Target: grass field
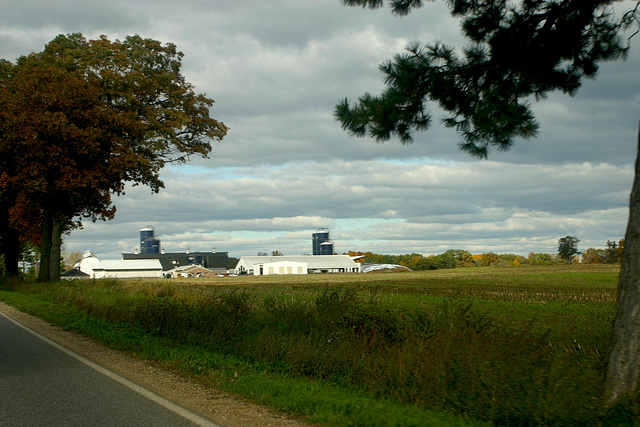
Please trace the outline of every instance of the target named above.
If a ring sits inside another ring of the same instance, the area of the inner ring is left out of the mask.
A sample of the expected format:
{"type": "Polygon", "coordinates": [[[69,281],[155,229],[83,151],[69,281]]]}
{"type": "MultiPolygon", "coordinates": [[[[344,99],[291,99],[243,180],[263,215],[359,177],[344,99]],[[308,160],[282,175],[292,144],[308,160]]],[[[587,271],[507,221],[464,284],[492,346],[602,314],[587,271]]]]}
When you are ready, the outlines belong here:
{"type": "Polygon", "coordinates": [[[290,276],[233,277],[209,279],[146,281],[122,281],[108,280],[41,285],[25,284],[0,292],[0,299],[21,309],[120,349],[125,349],[210,384],[315,422],[330,425],[463,425],[484,423],[518,425],[632,425],[638,421],[638,402],[628,402],[613,409],[605,409],[600,398],[620,266],[610,265],[543,267],[471,268],[421,272],[290,276]]]}

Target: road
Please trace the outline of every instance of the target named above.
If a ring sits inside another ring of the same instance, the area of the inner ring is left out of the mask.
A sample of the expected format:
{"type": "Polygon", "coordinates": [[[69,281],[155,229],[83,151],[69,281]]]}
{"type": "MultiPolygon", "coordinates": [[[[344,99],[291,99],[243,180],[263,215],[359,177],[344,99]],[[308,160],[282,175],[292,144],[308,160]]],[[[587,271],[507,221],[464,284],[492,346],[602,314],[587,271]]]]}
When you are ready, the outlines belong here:
{"type": "Polygon", "coordinates": [[[53,342],[0,313],[0,426],[195,426],[218,426],[209,420],[155,394],[53,342]]]}

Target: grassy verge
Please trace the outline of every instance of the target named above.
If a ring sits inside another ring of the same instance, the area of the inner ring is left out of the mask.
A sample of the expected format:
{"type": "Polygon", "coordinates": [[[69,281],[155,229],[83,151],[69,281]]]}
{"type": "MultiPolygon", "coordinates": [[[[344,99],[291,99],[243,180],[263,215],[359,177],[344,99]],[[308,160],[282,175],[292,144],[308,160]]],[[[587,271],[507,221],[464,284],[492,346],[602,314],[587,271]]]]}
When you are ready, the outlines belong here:
{"type": "Polygon", "coordinates": [[[245,397],[287,413],[301,417],[312,423],[332,425],[391,426],[465,426],[486,424],[448,414],[377,398],[368,393],[318,381],[314,381],[266,369],[264,365],[198,345],[177,345],[174,340],[157,336],[133,325],[116,322],[109,322],[89,316],[83,311],[60,304],[52,298],[57,292],[48,289],[43,291],[31,287],[26,293],[4,291],[0,289],[0,300],[21,310],[69,330],[77,332],[115,349],[126,351],[141,359],[153,361],[179,374],[196,379],[213,387],[245,397]]]}
{"type": "Polygon", "coordinates": [[[618,270],[607,268],[559,267],[547,268],[469,269],[404,274],[245,278],[190,282],[99,281],[22,286],[12,291],[0,291],[0,298],[11,305],[121,349],[125,349],[217,386],[315,422],[331,425],[457,425],[482,423],[528,425],[632,424],[638,420],[634,402],[607,412],[599,401],[618,270]]]}

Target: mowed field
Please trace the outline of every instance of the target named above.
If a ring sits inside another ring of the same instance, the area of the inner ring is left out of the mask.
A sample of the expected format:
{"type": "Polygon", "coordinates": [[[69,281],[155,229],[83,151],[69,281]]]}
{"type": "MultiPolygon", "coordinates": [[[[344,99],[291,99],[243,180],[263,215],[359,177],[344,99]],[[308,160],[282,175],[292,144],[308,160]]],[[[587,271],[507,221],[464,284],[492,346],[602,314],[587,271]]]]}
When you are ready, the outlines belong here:
{"type": "Polygon", "coordinates": [[[451,424],[568,425],[599,423],[607,425],[637,422],[637,402],[629,402],[613,409],[605,408],[600,399],[619,270],[619,265],[575,265],[546,267],[465,268],[424,272],[172,279],[157,281],[82,281],[43,285],[25,284],[0,292],[0,299],[19,308],[122,349],[126,349],[181,373],[319,424],[334,425],[434,425],[451,424]]]}

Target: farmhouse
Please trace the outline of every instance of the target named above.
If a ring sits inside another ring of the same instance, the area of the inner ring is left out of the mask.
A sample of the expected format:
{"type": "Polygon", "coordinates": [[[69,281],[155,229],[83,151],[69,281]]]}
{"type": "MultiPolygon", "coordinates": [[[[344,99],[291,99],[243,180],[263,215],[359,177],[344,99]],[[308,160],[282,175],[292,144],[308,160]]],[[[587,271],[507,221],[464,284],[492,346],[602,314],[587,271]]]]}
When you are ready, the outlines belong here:
{"type": "Polygon", "coordinates": [[[353,258],[347,255],[302,255],[300,256],[245,256],[240,259],[234,271],[235,274],[262,275],[285,274],[303,274],[326,273],[355,273],[360,272],[360,264],[356,263],[353,258]]]}
{"type": "Polygon", "coordinates": [[[89,253],[86,253],[83,258],[74,266],[74,270],[78,270],[87,275],[88,278],[151,278],[162,278],[162,266],[159,260],[155,259],[129,260],[101,260],[89,253]]]}

